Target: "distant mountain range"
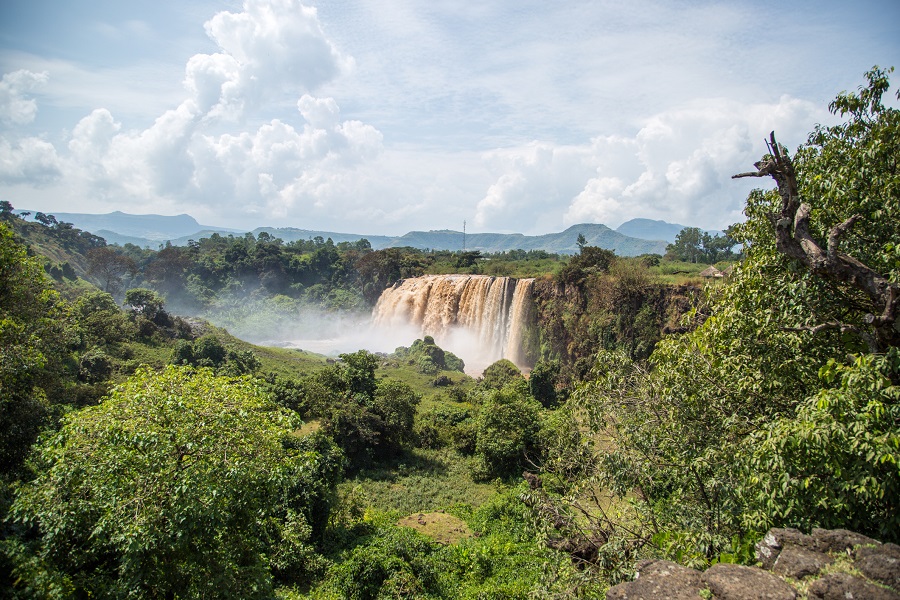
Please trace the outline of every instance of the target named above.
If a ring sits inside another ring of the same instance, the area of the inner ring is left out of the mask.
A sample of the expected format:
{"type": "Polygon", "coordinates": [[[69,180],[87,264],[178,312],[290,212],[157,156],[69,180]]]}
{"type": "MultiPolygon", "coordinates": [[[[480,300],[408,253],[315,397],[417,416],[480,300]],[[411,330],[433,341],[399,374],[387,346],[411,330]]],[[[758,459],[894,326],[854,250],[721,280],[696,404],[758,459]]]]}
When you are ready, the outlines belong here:
{"type": "Polygon", "coordinates": [[[642,218],[636,218],[621,224],[615,231],[627,236],[650,240],[662,240],[672,244],[678,234],[685,226],[678,224],[670,223],[660,220],[654,220],[642,218]]]}
{"type": "MultiPolygon", "coordinates": [[[[152,242],[163,242],[184,236],[191,236],[202,230],[221,233],[244,233],[239,230],[213,227],[200,225],[192,216],[185,214],[170,216],[148,214],[138,215],[117,211],[105,214],[63,213],[50,213],[59,221],[71,223],[78,228],[99,235],[104,231],[148,242],[140,245],[153,245],[152,242]]],[[[107,238],[108,243],[113,241],[107,238]]]]}
{"type": "MultiPolygon", "coordinates": [[[[654,220],[642,218],[635,218],[620,225],[616,231],[625,235],[650,240],[662,240],[673,244],[680,231],[688,226],[666,222],[661,220],[654,220]]],[[[711,235],[723,235],[723,232],[718,230],[704,230],[711,235]]]]}
{"type": "MultiPolygon", "coordinates": [[[[621,256],[634,256],[644,254],[664,254],[667,243],[672,243],[683,225],[647,219],[631,219],[614,230],[602,224],[584,224],[574,225],[561,232],[536,236],[517,234],[485,233],[465,234],[450,230],[412,231],[398,237],[345,233],[289,228],[262,227],[249,232],[256,236],[263,231],[286,242],[311,239],[316,237],[331,238],[335,243],[356,241],[363,238],[367,239],[374,249],[409,246],[421,249],[450,250],[479,250],[485,252],[496,252],[516,249],[545,251],[562,254],[574,254],[578,252],[576,241],[579,234],[584,236],[588,244],[612,250],[621,256]]],[[[202,225],[188,214],[172,216],[154,215],[135,215],[117,211],[108,214],[52,213],[58,220],[71,223],[76,227],[103,237],[109,242],[122,245],[130,243],[143,247],[155,248],[167,242],[176,245],[186,245],[189,240],[197,240],[214,234],[243,236],[247,231],[202,225]]]]}

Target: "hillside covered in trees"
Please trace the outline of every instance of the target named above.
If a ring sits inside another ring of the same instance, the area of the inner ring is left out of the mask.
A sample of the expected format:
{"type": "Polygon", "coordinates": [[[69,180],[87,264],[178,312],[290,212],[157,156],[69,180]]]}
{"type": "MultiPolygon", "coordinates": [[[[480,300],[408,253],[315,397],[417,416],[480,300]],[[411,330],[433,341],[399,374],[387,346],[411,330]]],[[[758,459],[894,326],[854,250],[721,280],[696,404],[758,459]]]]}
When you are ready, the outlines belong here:
{"type": "Polygon", "coordinates": [[[565,258],[529,249],[490,254],[393,248],[375,251],[366,243],[220,235],[155,251],[111,244],[46,214],[36,224],[16,216],[9,201],[0,205],[0,517],[0,592],[8,597],[456,598],[604,597],[609,587],[630,577],[639,558],[665,558],[693,567],[753,560],[751,549],[769,527],[847,527],[883,541],[900,542],[900,324],[900,186],[900,111],[884,105],[889,72],[875,68],[857,93],[843,93],[829,106],[842,122],[815,130],[795,153],[771,136],[767,154],[744,176],[775,180],[776,189],[754,191],[747,200],[745,222],[728,229],[728,241],[689,232],[675,240],[669,256],[620,257],[576,237],[577,254],[565,258]],[[361,350],[330,359],[297,350],[253,346],[233,335],[269,323],[273,330],[306,310],[365,312],[396,279],[450,271],[535,277],[536,329],[530,348],[535,364],[526,378],[509,360],[491,364],[477,379],[463,374],[464,362],[425,336],[382,356],[361,350]],[[731,275],[708,284],[699,278],[702,258],[679,253],[693,247],[707,260],[732,259],[730,240],[743,246],[731,275]]]}

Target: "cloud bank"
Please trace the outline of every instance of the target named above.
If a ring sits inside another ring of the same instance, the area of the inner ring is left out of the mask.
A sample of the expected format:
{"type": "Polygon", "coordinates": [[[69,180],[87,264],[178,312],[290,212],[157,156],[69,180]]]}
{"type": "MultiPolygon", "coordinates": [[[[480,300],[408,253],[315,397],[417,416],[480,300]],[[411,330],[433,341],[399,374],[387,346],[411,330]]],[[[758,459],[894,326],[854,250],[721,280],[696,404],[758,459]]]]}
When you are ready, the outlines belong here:
{"type": "MultiPolygon", "coordinates": [[[[614,226],[633,217],[647,217],[719,229],[738,220],[750,183],[730,181],[730,174],[746,168],[762,154],[764,136],[773,129],[790,145],[800,144],[813,123],[829,120],[824,109],[787,95],[767,102],[700,96],[637,116],[610,136],[592,119],[582,140],[570,133],[565,144],[547,137],[486,150],[443,149],[406,145],[386,136],[375,124],[344,117],[333,92],[350,89],[345,83],[367,69],[364,80],[374,79],[370,57],[361,63],[341,50],[323,28],[318,11],[295,0],[246,0],[240,12],[218,11],[203,26],[216,52],[194,54],[185,61],[182,98],[143,126],[130,127],[107,107],[97,107],[60,134],[33,134],[42,91],[54,73],[21,69],[5,74],[0,85],[0,190],[17,206],[27,207],[29,190],[40,189],[65,197],[65,210],[191,213],[203,223],[249,228],[264,224],[373,233],[402,233],[410,229],[460,228],[465,219],[472,230],[544,233],[582,222],[599,222],[614,226]]],[[[414,73],[377,64],[387,78],[437,78],[433,72],[414,73]]],[[[416,19],[393,14],[388,23],[399,32],[416,19]]],[[[417,31],[440,40],[448,33],[420,22],[417,31]]],[[[460,83],[468,98],[478,98],[477,81],[460,83]]],[[[344,99],[376,106],[393,96],[344,99]]],[[[545,39],[526,56],[540,63],[545,39]]],[[[544,64],[539,71],[549,84],[554,75],[544,64]]],[[[479,74],[483,83],[497,64],[479,74]]],[[[550,93],[563,100],[563,88],[550,93]]],[[[412,94],[407,102],[427,101],[412,94]]],[[[453,117],[453,109],[434,113],[453,117]]],[[[528,66],[519,58],[516,69],[528,66]]]]}

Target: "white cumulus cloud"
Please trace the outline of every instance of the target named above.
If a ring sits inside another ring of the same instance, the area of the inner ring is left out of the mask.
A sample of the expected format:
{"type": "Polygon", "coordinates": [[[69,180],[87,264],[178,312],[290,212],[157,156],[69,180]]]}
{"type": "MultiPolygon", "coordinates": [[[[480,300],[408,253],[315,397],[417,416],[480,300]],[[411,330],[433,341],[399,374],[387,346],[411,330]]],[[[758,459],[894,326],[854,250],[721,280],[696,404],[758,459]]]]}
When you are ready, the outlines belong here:
{"type": "Polygon", "coordinates": [[[25,97],[27,93],[41,86],[49,80],[49,76],[47,72],[36,73],[25,69],[21,69],[10,73],[4,74],[0,83],[0,122],[5,124],[22,125],[30,123],[35,119],[37,112],[37,102],[32,98],[25,97]]]}
{"type": "MultiPolygon", "coordinates": [[[[292,211],[329,210],[342,202],[355,168],[382,153],[382,134],[372,126],[353,120],[342,120],[337,102],[331,97],[315,97],[309,92],[338,75],[353,62],[340,54],[323,33],[315,10],[295,0],[246,0],[241,12],[219,12],[205,24],[206,32],[219,47],[220,53],[193,55],[186,63],[183,83],[187,93],[177,107],[164,112],[145,128],[126,129],[107,108],[97,108],[80,120],[70,132],[66,154],[59,158],[53,145],[35,138],[0,145],[1,175],[6,184],[40,176],[45,182],[61,174],[86,195],[109,202],[128,201],[132,210],[161,210],[164,206],[193,205],[233,221],[247,215],[284,216],[292,211]],[[293,93],[297,111],[285,118],[264,118],[265,113],[278,110],[293,93]],[[246,122],[261,119],[263,123],[246,130],[246,122]]],[[[20,70],[4,77],[2,90],[8,100],[5,107],[10,120],[26,123],[37,111],[37,105],[22,95],[47,77],[20,70]]]]}
{"type": "Polygon", "coordinates": [[[253,213],[265,213],[279,218],[294,212],[308,213],[312,211],[326,209],[327,199],[344,200],[333,190],[342,188],[340,181],[352,176],[355,165],[378,156],[382,149],[382,135],[373,127],[354,121],[340,121],[338,107],[333,99],[304,95],[297,105],[306,122],[302,130],[276,119],[262,125],[254,132],[202,137],[195,146],[194,156],[197,167],[194,183],[198,191],[253,213]]]}
{"type": "Polygon", "coordinates": [[[195,54],[186,65],[185,86],[192,95],[199,111],[213,116],[236,117],[249,106],[257,106],[265,100],[276,100],[283,94],[308,92],[335,78],[352,64],[352,60],[341,55],[325,35],[318,20],[316,8],[305,6],[296,0],[245,0],[242,12],[221,11],[204,24],[206,32],[222,51],[217,54],[195,54]]]}
{"type": "Polygon", "coordinates": [[[27,137],[14,142],[0,137],[0,181],[13,184],[22,183],[28,183],[38,186],[43,186],[57,180],[61,174],[61,162],[53,145],[36,137],[27,137]]]}
{"type": "Polygon", "coordinates": [[[698,100],[686,106],[665,111],[646,119],[633,136],[598,137],[582,145],[561,146],[543,142],[491,153],[486,160],[499,165],[496,178],[476,207],[476,224],[486,228],[528,231],[540,215],[563,215],[550,229],[585,222],[603,223],[614,227],[632,217],[648,217],[715,228],[739,220],[748,187],[732,181],[729,176],[757,160],[764,150],[763,137],[774,128],[785,142],[802,143],[810,126],[826,114],[810,103],[783,96],[776,104],[752,104],[716,99],[698,100]]]}

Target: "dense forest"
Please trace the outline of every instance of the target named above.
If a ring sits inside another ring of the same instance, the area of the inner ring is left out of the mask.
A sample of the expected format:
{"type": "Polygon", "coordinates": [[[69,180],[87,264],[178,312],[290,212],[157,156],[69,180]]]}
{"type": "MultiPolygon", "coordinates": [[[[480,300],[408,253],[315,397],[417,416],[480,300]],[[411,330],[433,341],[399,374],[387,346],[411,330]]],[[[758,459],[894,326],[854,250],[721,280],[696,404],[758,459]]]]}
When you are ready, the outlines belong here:
{"type": "Polygon", "coordinates": [[[578,241],[579,253],[568,258],[534,250],[490,254],[393,248],[374,251],[366,241],[337,243],[321,238],[286,243],[265,233],[240,237],[215,235],[178,247],[115,246],[46,214],[16,215],[10,202],[0,202],[0,596],[15,598],[201,598],[603,598],[609,586],[630,577],[639,558],[662,557],[690,566],[753,561],[752,546],[770,527],[847,527],[885,541],[900,541],[900,326],[896,320],[900,291],[900,111],[883,105],[889,72],[875,68],[857,93],[843,93],[828,107],[842,122],[816,128],[793,154],[771,135],[767,152],[746,176],[773,179],[777,188],[750,193],[743,221],[718,238],[685,228],[667,254],[625,258],[578,241]],[[504,359],[471,378],[462,360],[425,336],[382,356],[361,350],[329,358],[294,349],[254,346],[244,340],[270,340],[303,312],[368,313],[385,288],[404,278],[450,272],[534,278],[535,332],[528,341],[534,367],[526,374],[504,359]],[[712,262],[731,275],[706,282],[698,274],[712,262]]]}

